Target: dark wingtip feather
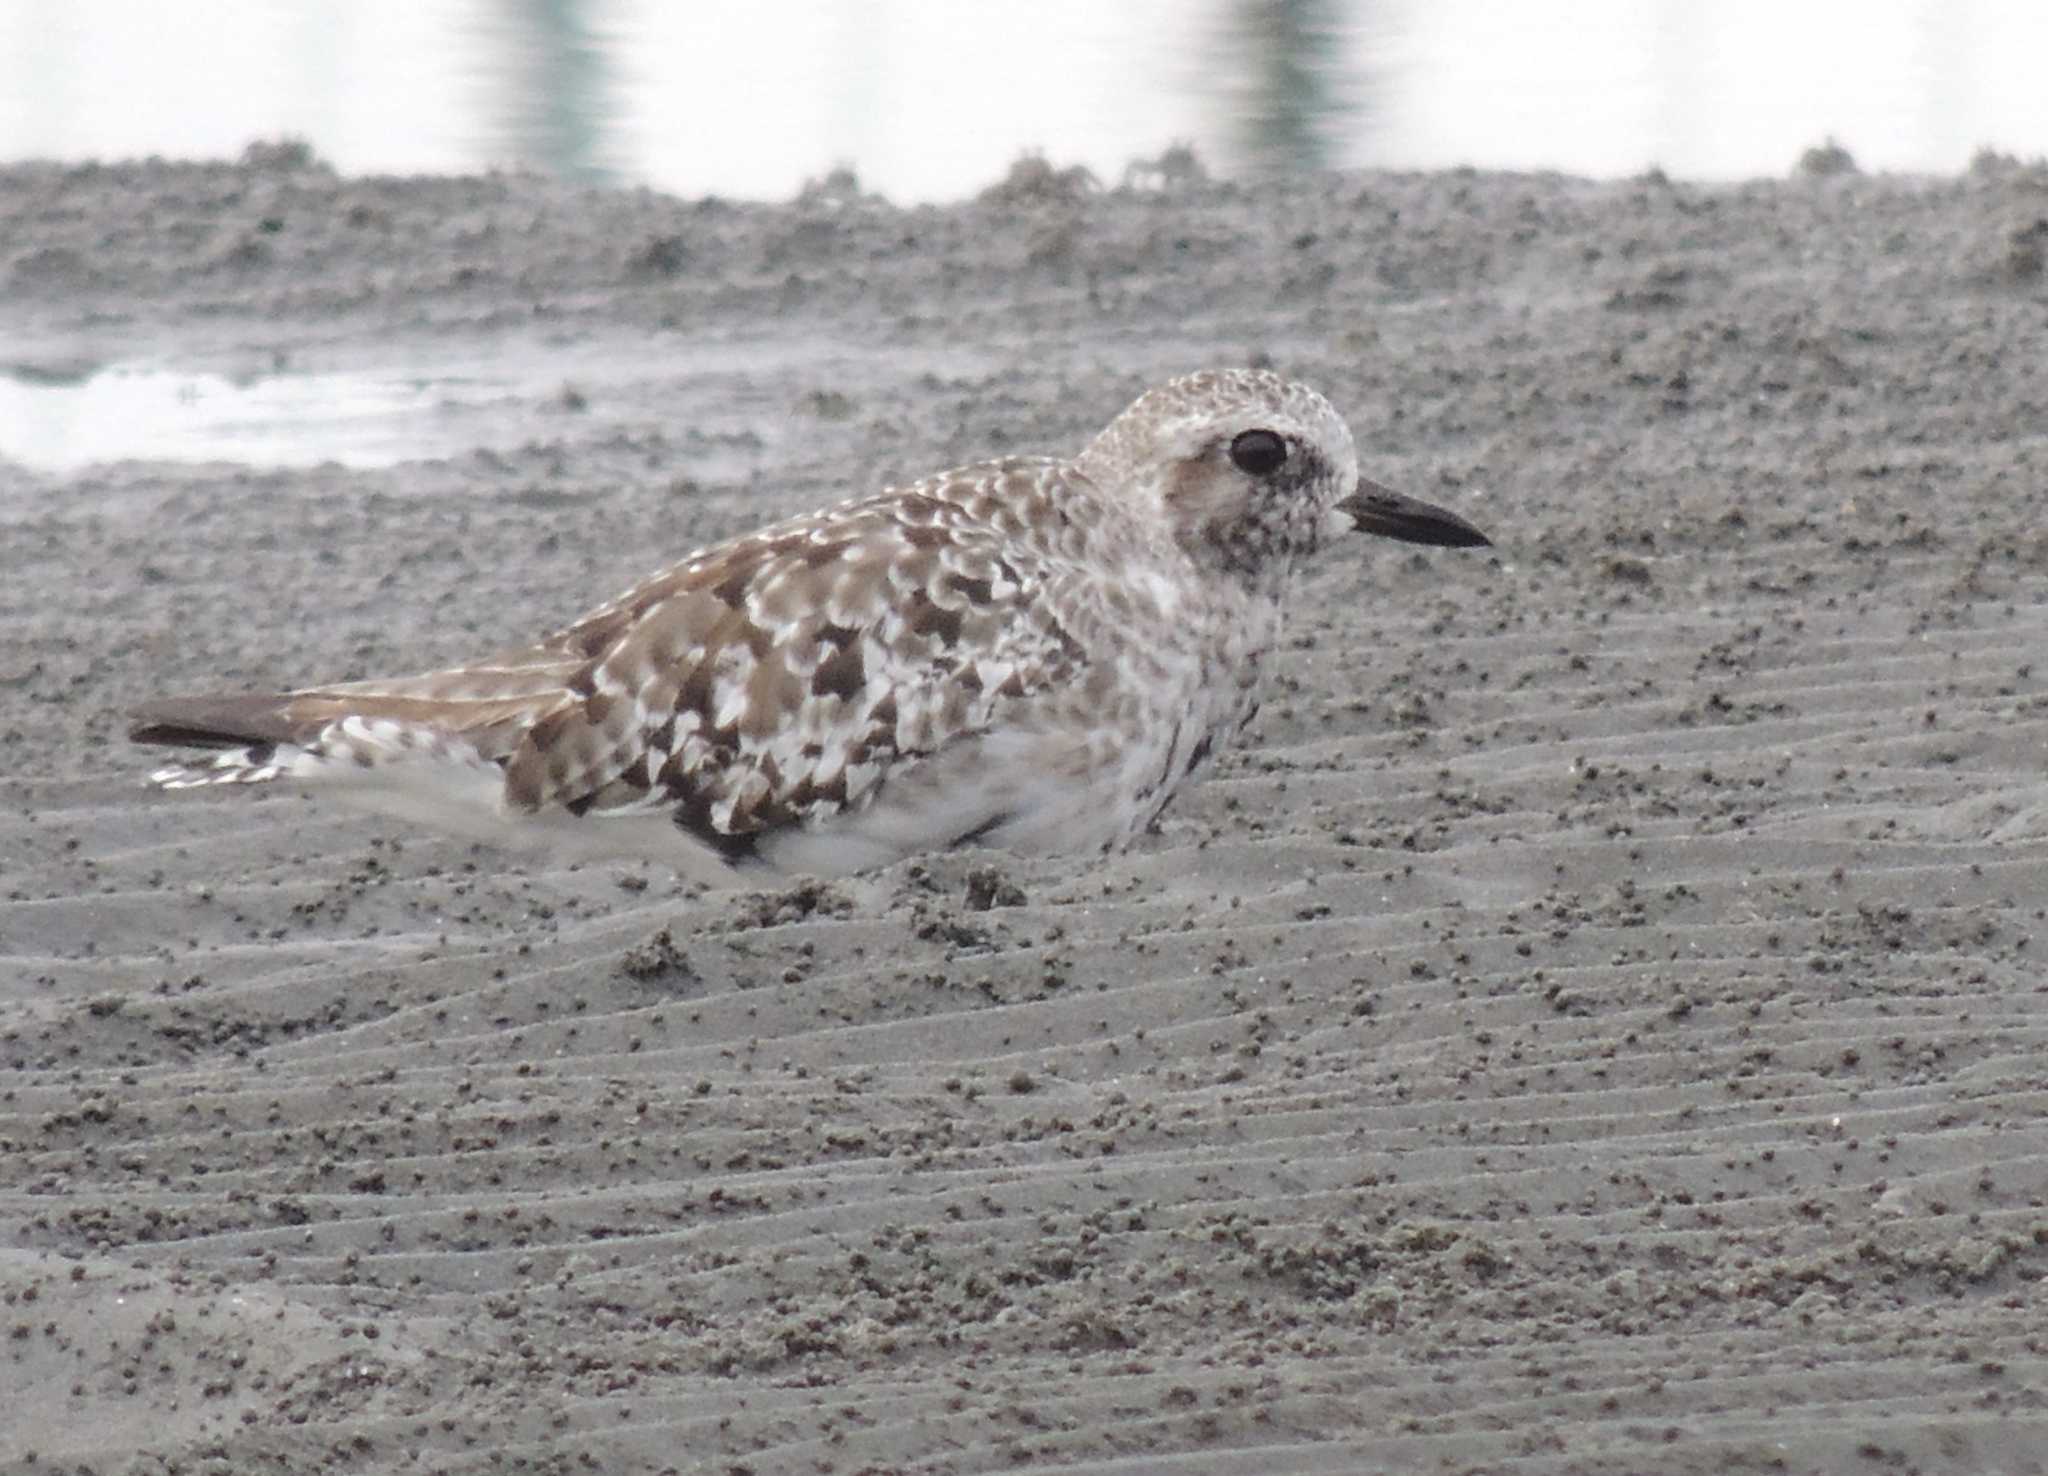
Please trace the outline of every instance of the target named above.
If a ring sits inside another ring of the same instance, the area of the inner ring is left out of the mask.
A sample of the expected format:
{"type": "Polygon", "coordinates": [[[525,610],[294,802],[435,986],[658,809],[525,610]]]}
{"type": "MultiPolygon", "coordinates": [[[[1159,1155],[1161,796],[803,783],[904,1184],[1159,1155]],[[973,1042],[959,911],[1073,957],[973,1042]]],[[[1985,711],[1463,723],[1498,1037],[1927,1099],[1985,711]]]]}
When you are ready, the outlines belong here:
{"type": "Polygon", "coordinates": [[[302,725],[290,719],[287,698],[273,695],[230,694],[226,695],[160,699],[143,705],[130,712],[129,740],[141,744],[200,747],[222,747],[294,741],[302,725]]]}

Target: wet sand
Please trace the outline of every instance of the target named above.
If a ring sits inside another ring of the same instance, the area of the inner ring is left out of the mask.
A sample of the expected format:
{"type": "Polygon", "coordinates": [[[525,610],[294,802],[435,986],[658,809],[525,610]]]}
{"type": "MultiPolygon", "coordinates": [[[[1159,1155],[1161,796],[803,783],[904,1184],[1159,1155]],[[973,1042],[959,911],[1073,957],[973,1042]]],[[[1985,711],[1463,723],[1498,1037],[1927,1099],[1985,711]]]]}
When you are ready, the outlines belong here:
{"type": "Polygon", "coordinates": [[[1793,178],[1734,187],[1447,173],[1234,188],[1168,169],[1105,192],[1029,170],[976,204],[901,210],[838,184],[777,207],[586,191],[530,178],[342,179],[284,149],[229,164],[0,169],[0,332],[10,373],[136,358],[236,373],[489,361],[549,385],[460,415],[472,451],[370,471],[125,462],[59,475],[1,463],[0,912],[0,1468],[75,1471],[1927,1471],[2048,1470],[2048,998],[2048,172],[1987,159],[1965,179],[1793,178]],[[516,860],[286,793],[157,796],[123,710],[153,694],[423,668],[550,628],[694,544],[898,478],[998,452],[1071,450],[1146,384],[1190,367],[1255,360],[1315,382],[1350,416],[1369,476],[1460,509],[1497,538],[1491,557],[1373,545],[1331,549],[1308,574],[1256,737],[1132,854],[1108,862],[949,855],[830,885],[704,895],[652,869],[516,860]]]}

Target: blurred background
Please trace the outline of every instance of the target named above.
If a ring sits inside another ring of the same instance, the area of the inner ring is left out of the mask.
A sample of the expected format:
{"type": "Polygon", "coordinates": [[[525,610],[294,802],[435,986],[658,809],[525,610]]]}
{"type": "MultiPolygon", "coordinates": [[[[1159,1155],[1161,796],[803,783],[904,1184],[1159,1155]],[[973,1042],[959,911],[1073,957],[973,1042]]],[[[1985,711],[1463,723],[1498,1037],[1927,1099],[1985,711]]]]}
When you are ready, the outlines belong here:
{"type": "Polygon", "coordinates": [[[2048,152],[2048,5],[2036,0],[1071,0],[177,0],[0,0],[0,158],[236,157],[251,140],[297,136],[344,173],[459,172],[514,165],[690,195],[783,200],[839,164],[897,203],[960,199],[995,181],[1027,149],[1117,184],[1128,164],[1183,142],[1222,174],[1338,167],[1542,169],[1615,177],[1657,166],[1676,176],[1709,180],[1785,174],[1808,148],[1834,138],[1864,169],[1954,173],[1982,146],[2027,157],[2048,152]]]}

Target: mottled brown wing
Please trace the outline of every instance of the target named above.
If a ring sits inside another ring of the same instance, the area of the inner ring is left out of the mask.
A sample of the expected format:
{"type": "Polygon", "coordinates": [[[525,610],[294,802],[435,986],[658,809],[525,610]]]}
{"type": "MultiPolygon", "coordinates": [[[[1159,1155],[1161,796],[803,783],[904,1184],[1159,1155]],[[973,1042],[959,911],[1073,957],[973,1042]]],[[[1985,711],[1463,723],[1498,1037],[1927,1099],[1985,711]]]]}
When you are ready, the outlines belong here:
{"type": "Polygon", "coordinates": [[[1035,596],[1061,572],[1057,555],[989,525],[987,507],[1044,509],[1047,464],[1017,462],[929,481],[710,549],[656,577],[544,643],[548,650],[589,652],[567,683],[568,697],[524,731],[506,763],[506,796],[513,809],[557,807],[595,816],[672,806],[682,828],[730,853],[764,831],[825,817],[869,802],[894,766],[986,728],[1000,707],[1070,679],[1081,662],[1080,648],[1035,596]]]}

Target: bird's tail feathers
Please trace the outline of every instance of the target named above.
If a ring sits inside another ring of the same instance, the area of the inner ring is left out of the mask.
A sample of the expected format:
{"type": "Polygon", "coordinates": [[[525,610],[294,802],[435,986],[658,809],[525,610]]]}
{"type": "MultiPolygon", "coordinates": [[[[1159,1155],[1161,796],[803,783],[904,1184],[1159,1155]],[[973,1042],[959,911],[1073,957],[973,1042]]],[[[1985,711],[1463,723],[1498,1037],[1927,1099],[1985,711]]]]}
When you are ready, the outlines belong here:
{"type": "Polygon", "coordinates": [[[403,761],[419,760],[496,772],[523,732],[560,697],[560,688],[442,695],[425,691],[421,680],[411,679],[371,691],[370,684],[286,694],[239,694],[166,699],[139,709],[129,736],[138,743],[224,750],[207,761],[188,761],[161,767],[149,777],[158,787],[177,789],[289,779],[314,780],[372,771],[403,761]]]}

